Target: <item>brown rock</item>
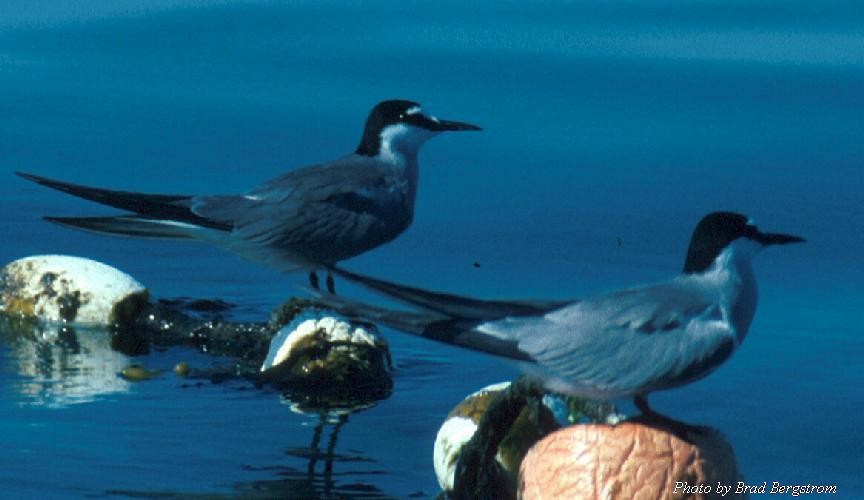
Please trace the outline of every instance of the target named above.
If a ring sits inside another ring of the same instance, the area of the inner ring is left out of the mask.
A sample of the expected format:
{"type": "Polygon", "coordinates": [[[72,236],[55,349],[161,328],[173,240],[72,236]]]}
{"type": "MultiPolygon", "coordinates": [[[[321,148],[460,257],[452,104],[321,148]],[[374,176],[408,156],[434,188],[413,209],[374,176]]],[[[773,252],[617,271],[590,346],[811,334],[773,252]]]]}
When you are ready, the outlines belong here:
{"type": "Polygon", "coordinates": [[[520,467],[519,499],[610,499],[709,498],[716,494],[718,482],[733,488],[726,498],[742,498],[734,494],[736,483],[740,478],[732,447],[719,432],[711,428],[684,426],[685,440],[670,431],[667,425],[655,422],[647,423],[631,420],[615,426],[599,424],[576,425],[554,432],[536,444],[525,457],[520,467]],[[686,492],[680,483],[686,483],[689,488],[686,492]]]}

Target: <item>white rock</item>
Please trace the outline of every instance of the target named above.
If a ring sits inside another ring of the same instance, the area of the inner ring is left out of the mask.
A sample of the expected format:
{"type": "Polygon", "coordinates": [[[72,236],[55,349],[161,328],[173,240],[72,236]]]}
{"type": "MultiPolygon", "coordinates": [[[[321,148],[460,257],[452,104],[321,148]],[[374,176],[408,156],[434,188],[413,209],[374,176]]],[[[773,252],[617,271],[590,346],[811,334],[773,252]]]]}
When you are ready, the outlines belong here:
{"type": "Polygon", "coordinates": [[[130,276],[112,267],[90,259],[60,255],[38,255],[24,258],[11,262],[0,270],[0,312],[38,317],[49,322],[70,322],[93,325],[107,325],[116,320],[113,316],[114,306],[133,295],[141,295],[146,301],[147,291],[143,285],[130,276]]]}
{"type": "Polygon", "coordinates": [[[280,364],[291,356],[296,346],[303,340],[319,333],[327,343],[345,343],[357,345],[379,346],[383,343],[377,336],[361,327],[354,327],[349,323],[331,316],[321,316],[321,313],[309,312],[311,313],[302,313],[290,323],[282,328],[271,340],[267,356],[260,369],[263,372],[280,364]]]}
{"type": "MultiPolygon", "coordinates": [[[[454,486],[455,471],[462,448],[473,436],[478,427],[478,422],[482,412],[475,411],[478,404],[478,398],[504,391],[510,386],[510,382],[502,382],[487,386],[469,395],[453,409],[447,419],[437,433],[433,453],[434,468],[439,485],[443,491],[451,491],[454,486]],[[469,412],[474,417],[464,415],[469,412]]],[[[489,398],[486,402],[481,404],[488,404],[489,398]]],[[[485,406],[480,407],[485,411],[485,406]]]]}
{"type": "Polygon", "coordinates": [[[471,418],[455,416],[447,419],[437,433],[433,453],[434,468],[438,482],[442,490],[449,491],[453,490],[455,471],[461,449],[473,436],[479,426],[471,418]]]}

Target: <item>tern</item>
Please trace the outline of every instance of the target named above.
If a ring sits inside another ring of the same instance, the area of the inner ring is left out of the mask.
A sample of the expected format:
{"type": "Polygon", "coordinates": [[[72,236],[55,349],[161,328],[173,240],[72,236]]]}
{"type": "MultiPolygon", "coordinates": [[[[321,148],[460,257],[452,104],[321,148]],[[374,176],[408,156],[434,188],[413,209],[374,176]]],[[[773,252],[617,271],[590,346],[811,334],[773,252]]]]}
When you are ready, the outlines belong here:
{"type": "Polygon", "coordinates": [[[335,268],[336,273],[395,299],[420,307],[422,311],[398,311],[353,301],[341,296],[318,294],[322,302],[345,316],[376,322],[423,337],[516,360],[528,375],[539,380],[549,390],[598,399],[633,398],[643,413],[652,413],[646,398],[650,392],[682,386],[705,377],[727,360],[745,339],[756,310],[757,284],[751,264],[752,257],[765,247],[806,241],[798,236],[760,231],[746,216],[731,212],[714,212],[701,219],[692,235],[682,274],[665,282],[630,288],[582,300],[560,301],[517,300],[482,300],[405,286],[335,268]]]}
{"type": "MultiPolygon", "coordinates": [[[[418,180],[418,151],[427,140],[442,132],[482,130],[473,124],[439,119],[424,112],[418,103],[407,100],[387,100],[376,105],[368,116],[360,143],[355,152],[335,160],[290,171],[240,195],[169,195],[110,190],[78,185],[20,172],[16,174],[33,182],[130,213],[106,217],[44,217],[49,221],[74,228],[116,235],[155,238],[203,240],[220,246],[250,260],[261,262],[286,272],[308,270],[311,286],[318,287],[316,270],[334,266],[337,262],[356,256],[390,241],[408,228],[413,219],[418,180]]],[[[332,275],[327,273],[328,291],[335,290],[332,275]]]]}

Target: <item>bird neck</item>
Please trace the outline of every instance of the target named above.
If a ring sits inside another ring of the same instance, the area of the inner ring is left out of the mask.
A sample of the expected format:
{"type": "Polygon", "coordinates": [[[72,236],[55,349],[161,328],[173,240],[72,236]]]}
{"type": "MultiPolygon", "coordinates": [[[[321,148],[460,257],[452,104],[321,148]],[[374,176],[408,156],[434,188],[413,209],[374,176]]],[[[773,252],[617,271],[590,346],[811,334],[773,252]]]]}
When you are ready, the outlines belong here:
{"type": "Polygon", "coordinates": [[[404,148],[396,147],[396,144],[388,141],[382,141],[376,154],[372,156],[373,160],[390,166],[390,170],[394,176],[392,188],[401,193],[403,206],[410,218],[413,218],[413,212],[417,194],[419,175],[418,148],[404,148]]]}
{"type": "Polygon", "coordinates": [[[758,244],[749,240],[745,240],[730,245],[717,256],[710,269],[706,272],[706,276],[716,281],[716,285],[719,289],[721,307],[725,317],[734,329],[739,343],[744,339],[754,316],[758,299],[758,287],[752,267],[752,258],[759,249],[758,244]]]}
{"type": "Polygon", "coordinates": [[[416,164],[416,160],[419,150],[422,145],[436,134],[428,130],[410,125],[402,124],[396,124],[385,127],[380,133],[379,137],[380,141],[377,153],[378,159],[396,164],[408,164],[412,163],[416,164]]]}
{"type": "Polygon", "coordinates": [[[407,170],[412,168],[416,170],[419,147],[405,147],[399,144],[386,141],[382,141],[380,148],[376,157],[379,160],[407,170]]]}
{"type": "Polygon", "coordinates": [[[416,199],[417,187],[419,176],[418,151],[422,145],[431,135],[397,133],[401,129],[388,127],[381,135],[381,141],[378,153],[376,157],[379,161],[393,165],[401,172],[406,182],[405,190],[406,198],[406,207],[413,211],[414,203],[416,199]]]}

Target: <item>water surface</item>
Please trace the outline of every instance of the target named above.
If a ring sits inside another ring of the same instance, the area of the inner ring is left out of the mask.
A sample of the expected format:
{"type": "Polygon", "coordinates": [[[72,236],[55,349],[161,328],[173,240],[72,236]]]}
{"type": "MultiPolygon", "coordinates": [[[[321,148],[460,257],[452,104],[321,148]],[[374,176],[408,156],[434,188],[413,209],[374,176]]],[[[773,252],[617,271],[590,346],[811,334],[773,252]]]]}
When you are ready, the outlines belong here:
{"type": "MultiPolygon", "coordinates": [[[[335,157],[354,149],[368,109],[382,98],[418,99],[439,116],[479,123],[485,132],[438,137],[421,152],[421,182],[415,222],[398,240],[345,264],[354,270],[418,285],[489,297],[576,297],[667,277],[679,271],[692,226],[707,212],[726,208],[750,214],[764,229],[801,234],[808,244],[765,252],[755,264],[761,287],[760,306],[746,343],[726,365],[698,384],[652,396],[654,407],[688,422],[712,425],[728,435],[748,482],[837,484],[842,497],[861,496],[862,326],[864,194],[864,12],[856,2],[579,1],[519,2],[295,2],[161,1],[29,2],[15,0],[0,9],[0,262],[38,253],[64,253],[98,259],[134,275],[158,297],[220,298],[236,303],[243,319],[266,319],[270,309],[299,290],[303,275],[282,276],[206,245],[106,238],[50,226],[40,216],[105,214],[111,211],[13,178],[14,169],[113,188],[172,193],[242,191],[291,168],[335,157]]],[[[428,497],[438,493],[431,463],[433,437],[448,410],[470,391],[515,376],[515,369],[489,357],[385,332],[396,364],[394,394],[376,406],[321,426],[319,416],[295,414],[278,393],[240,381],[196,386],[170,376],[132,385],[110,377],[117,359],[107,352],[98,366],[65,370],[45,361],[70,354],[6,341],[0,346],[0,482],[6,495],[43,497],[213,493],[428,497]]],[[[169,368],[180,359],[202,366],[214,360],[190,350],[172,349],[135,360],[156,368],[169,368]]]]}

